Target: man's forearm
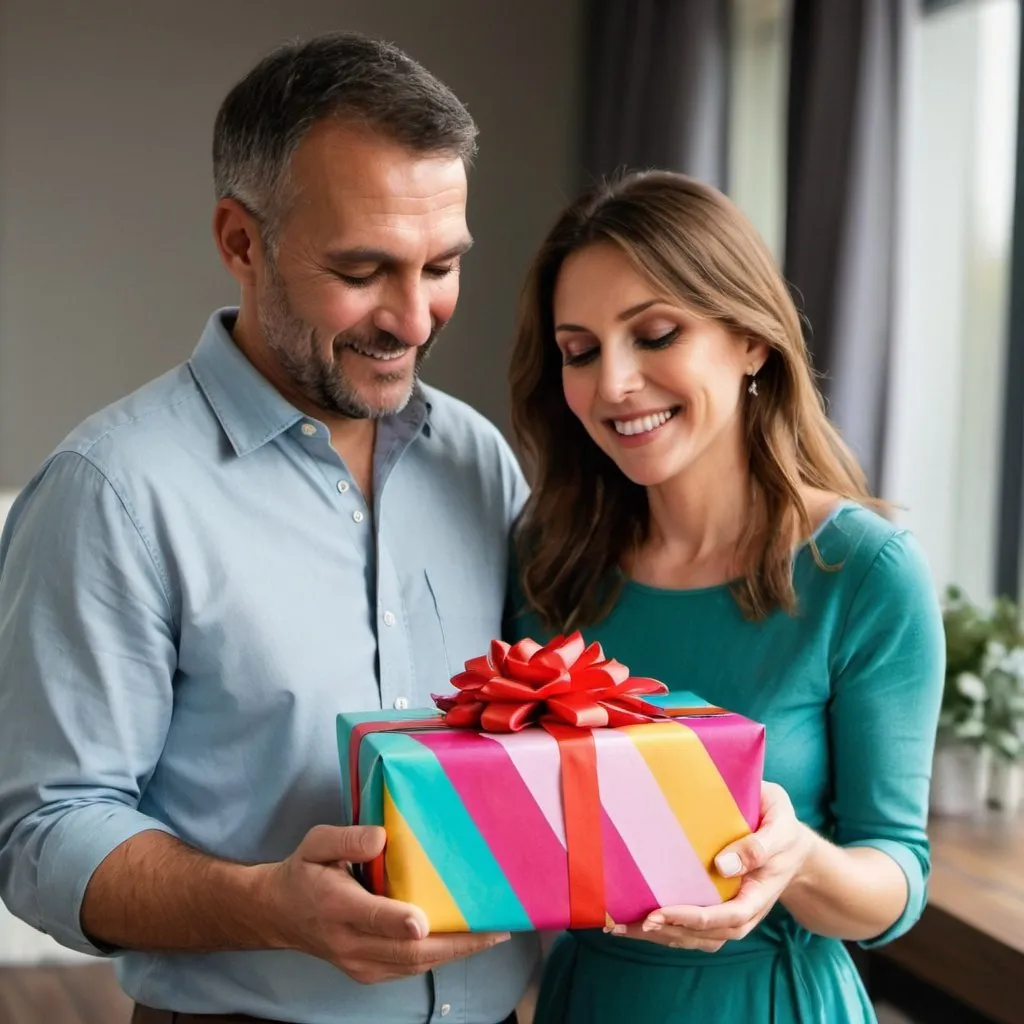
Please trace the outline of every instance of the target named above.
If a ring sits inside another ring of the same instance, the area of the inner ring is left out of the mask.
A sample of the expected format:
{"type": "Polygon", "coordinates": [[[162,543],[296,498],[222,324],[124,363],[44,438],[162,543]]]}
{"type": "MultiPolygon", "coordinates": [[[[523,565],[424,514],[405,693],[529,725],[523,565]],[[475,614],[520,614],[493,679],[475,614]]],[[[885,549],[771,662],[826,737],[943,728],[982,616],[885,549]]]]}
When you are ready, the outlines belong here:
{"type": "Polygon", "coordinates": [[[286,945],[276,930],[273,908],[268,904],[268,865],[243,866],[208,856],[159,831],[145,831],[114,848],[92,875],[82,901],[81,922],[83,931],[94,942],[122,948],[167,951],[190,951],[201,952],[279,948],[286,945]]]}

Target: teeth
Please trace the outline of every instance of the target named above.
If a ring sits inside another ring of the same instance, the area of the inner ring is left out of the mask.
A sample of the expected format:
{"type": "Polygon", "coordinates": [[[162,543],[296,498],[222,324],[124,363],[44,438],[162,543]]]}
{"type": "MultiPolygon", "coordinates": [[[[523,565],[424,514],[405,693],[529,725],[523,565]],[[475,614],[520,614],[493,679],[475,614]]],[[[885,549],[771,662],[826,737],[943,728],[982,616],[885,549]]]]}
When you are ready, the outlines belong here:
{"type": "Polygon", "coordinates": [[[406,350],[386,353],[366,351],[354,345],[349,346],[359,354],[382,361],[388,361],[400,358],[405,355],[406,350]]]}
{"type": "Polygon", "coordinates": [[[621,435],[630,436],[652,431],[672,418],[674,412],[666,410],[656,414],[648,415],[631,420],[613,420],[615,431],[621,435]]]}

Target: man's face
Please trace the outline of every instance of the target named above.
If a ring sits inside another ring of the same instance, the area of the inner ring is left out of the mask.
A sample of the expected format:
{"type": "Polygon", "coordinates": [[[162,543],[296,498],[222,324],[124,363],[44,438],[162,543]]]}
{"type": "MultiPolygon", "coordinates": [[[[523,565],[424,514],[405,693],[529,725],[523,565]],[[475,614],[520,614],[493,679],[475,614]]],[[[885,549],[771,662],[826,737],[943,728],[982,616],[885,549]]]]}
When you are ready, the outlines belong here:
{"type": "Polygon", "coordinates": [[[328,121],[313,127],[291,161],[290,187],[295,198],[285,214],[273,252],[268,252],[258,277],[256,300],[263,339],[291,387],[318,408],[350,418],[376,418],[400,411],[409,400],[419,367],[438,333],[452,315],[458,298],[460,257],[472,244],[466,222],[467,183],[464,164],[459,157],[416,154],[370,132],[328,121]]]}

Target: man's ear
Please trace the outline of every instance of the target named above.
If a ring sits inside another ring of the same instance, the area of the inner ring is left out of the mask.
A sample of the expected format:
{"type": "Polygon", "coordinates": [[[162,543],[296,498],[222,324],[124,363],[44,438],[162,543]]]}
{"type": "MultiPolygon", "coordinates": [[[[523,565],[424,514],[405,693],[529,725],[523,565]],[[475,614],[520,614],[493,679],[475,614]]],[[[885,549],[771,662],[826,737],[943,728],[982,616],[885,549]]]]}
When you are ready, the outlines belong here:
{"type": "Polygon", "coordinates": [[[215,242],[221,259],[227,269],[243,288],[255,286],[257,271],[261,266],[266,256],[259,224],[255,217],[235,198],[222,198],[217,202],[213,215],[213,230],[215,242]]]}

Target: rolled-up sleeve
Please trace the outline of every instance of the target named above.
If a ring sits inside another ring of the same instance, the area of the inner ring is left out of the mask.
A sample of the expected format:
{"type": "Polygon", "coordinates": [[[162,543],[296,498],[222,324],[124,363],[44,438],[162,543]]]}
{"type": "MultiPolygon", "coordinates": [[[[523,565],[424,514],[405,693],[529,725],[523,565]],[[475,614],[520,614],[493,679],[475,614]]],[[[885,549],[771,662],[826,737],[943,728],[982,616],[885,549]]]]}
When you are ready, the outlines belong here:
{"type": "Polygon", "coordinates": [[[875,558],[850,606],[837,658],[830,722],[834,759],[834,797],[835,841],[842,846],[871,846],[895,860],[907,879],[908,898],[900,917],[885,932],[861,945],[871,947],[893,940],[910,928],[919,919],[926,901],[930,857],[926,829],[932,759],[944,677],[945,651],[941,613],[925,558],[910,533],[892,536],[875,558]]]}
{"type": "Polygon", "coordinates": [[[161,753],[170,718],[176,655],[175,630],[167,578],[151,539],[138,523],[129,502],[87,456],[64,451],[50,460],[14,504],[0,546],[0,896],[13,913],[68,947],[92,954],[104,954],[82,932],[79,915],[84,892],[95,869],[113,849],[142,830],[172,830],[138,810],[139,801],[161,753]]]}

